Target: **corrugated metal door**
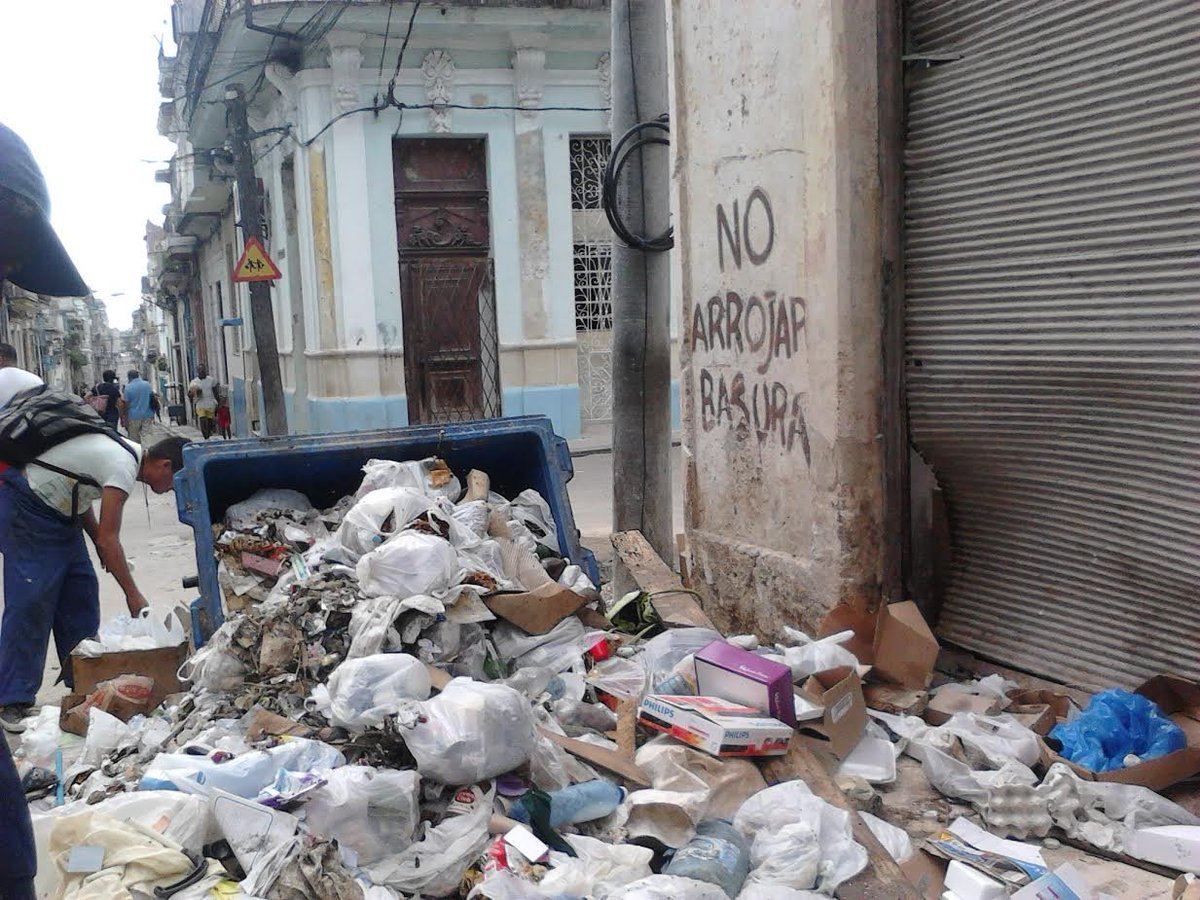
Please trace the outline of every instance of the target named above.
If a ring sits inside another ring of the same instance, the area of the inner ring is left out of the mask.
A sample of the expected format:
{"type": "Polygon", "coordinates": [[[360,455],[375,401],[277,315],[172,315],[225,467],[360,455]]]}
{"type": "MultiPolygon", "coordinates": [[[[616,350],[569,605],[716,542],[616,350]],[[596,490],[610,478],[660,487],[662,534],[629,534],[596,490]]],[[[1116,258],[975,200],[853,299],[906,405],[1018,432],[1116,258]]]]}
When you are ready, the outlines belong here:
{"type": "Polygon", "coordinates": [[[949,501],[955,560],[940,629],[944,638],[1016,667],[1086,686],[1129,684],[1162,670],[1200,677],[1200,9],[1195,0],[910,0],[910,55],[961,54],[961,58],[910,74],[906,159],[907,383],[913,442],[938,475],[949,501]]]}

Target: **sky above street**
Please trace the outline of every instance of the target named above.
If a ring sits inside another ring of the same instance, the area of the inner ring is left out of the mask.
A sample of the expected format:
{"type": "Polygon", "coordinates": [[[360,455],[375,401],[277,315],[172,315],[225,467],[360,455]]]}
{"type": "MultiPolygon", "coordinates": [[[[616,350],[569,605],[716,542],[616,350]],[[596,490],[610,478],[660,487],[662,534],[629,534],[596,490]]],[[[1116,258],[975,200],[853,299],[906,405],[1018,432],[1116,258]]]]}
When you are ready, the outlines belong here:
{"type": "Polygon", "coordinates": [[[118,4],[81,0],[8,0],[0,4],[0,33],[5,37],[0,59],[0,120],[22,136],[38,160],[49,185],[52,222],[88,285],[108,306],[110,324],[125,329],[140,301],[140,280],[146,269],[144,233],[146,219],[162,224],[162,206],[170,200],[169,186],[154,181],[155,170],[165,167],[174,145],[157,134],[157,57],[160,38],[171,53],[170,0],[123,0],[118,4]]]}

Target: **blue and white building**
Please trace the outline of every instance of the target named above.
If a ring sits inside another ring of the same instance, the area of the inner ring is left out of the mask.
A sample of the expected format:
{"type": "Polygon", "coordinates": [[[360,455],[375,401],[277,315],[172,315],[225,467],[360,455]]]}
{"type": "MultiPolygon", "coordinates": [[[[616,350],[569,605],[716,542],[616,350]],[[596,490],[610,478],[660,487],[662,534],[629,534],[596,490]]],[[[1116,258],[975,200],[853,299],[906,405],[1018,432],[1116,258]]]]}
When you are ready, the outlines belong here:
{"type": "Polygon", "coordinates": [[[174,193],[166,218],[172,277],[158,285],[181,304],[189,371],[204,361],[228,388],[236,433],[250,434],[264,418],[247,289],[230,279],[242,245],[225,104],[226,89],[239,84],[249,103],[256,167],[266,198],[263,221],[268,251],[283,273],[271,291],[291,432],[340,431],[501,415],[546,413],[564,436],[603,435],[611,418],[610,233],[599,205],[599,182],[609,143],[609,12],[606,0],[482,0],[414,3],[222,0],[174,0],[175,57],[162,57],[160,129],[178,145],[168,174],[174,193]]]}

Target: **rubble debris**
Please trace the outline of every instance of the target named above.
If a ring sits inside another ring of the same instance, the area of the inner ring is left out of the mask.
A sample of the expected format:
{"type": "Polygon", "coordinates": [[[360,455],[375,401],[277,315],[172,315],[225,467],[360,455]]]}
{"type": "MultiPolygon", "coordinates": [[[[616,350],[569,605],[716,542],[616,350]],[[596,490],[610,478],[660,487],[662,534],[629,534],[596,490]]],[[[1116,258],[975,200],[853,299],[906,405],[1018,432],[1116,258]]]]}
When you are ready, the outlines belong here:
{"type": "MultiPolygon", "coordinates": [[[[484,471],[457,473],[434,457],[417,461],[370,460],[357,490],[323,511],[297,492],[259,491],[214,526],[216,562],[229,618],[190,656],[179,621],[138,621],[108,628],[80,665],[95,676],[63,710],[49,706],[28,723],[19,757],[31,784],[63,793],[32,801],[44,853],[68,854],[67,840],[92,848],[74,861],[94,869],[87,877],[47,859],[38,883],[46,896],[94,877],[114,892],[129,884],[146,893],[194,881],[175,896],[197,900],[219,884],[220,897],[394,900],[400,897],[727,898],[940,896],[942,883],[985,897],[994,877],[1004,893],[1055,878],[1072,886],[1070,870],[1045,866],[1037,848],[1008,839],[1057,836],[1186,868],[1195,855],[1180,854],[1200,820],[1143,786],[1100,780],[1117,772],[1076,772],[1056,756],[1052,730],[1078,714],[1064,693],[1022,692],[999,676],[932,686],[937,645],[912,603],[887,606],[861,628],[815,638],[782,624],[777,635],[720,635],[673,573],[636,533],[613,537],[638,589],[607,608],[581,568],[565,557],[549,507],[534,490],[501,497],[484,471]],[[892,823],[872,816],[896,784],[899,756],[912,756],[943,799],[929,821],[892,823]],[[981,851],[1020,860],[998,872],[978,864],[981,851]]],[[[1137,694],[1177,727],[1200,709],[1200,687],[1161,678],[1137,694]]],[[[1118,770],[1141,781],[1185,778],[1196,750],[1183,746],[1118,770]]]]}

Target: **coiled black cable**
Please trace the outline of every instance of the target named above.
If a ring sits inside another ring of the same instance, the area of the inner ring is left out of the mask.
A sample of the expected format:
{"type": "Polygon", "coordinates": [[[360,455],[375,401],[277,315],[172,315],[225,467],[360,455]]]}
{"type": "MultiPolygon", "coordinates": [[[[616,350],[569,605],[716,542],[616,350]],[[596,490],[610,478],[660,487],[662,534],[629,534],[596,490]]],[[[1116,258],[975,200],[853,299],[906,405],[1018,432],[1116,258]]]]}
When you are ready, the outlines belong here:
{"type": "Polygon", "coordinates": [[[632,154],[648,146],[657,145],[670,146],[668,137],[658,134],[643,135],[643,131],[652,130],[660,131],[668,135],[670,131],[668,114],[664,114],[655,119],[636,124],[621,137],[611,152],[604,171],[601,200],[607,218],[614,232],[626,246],[648,252],[665,252],[673,248],[673,226],[669,226],[659,236],[651,237],[634,234],[620,217],[616,199],[617,183],[622,170],[632,154]]]}

